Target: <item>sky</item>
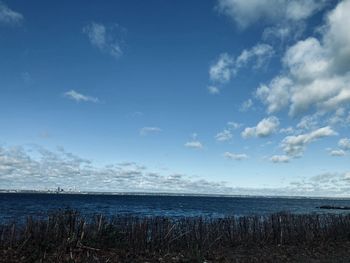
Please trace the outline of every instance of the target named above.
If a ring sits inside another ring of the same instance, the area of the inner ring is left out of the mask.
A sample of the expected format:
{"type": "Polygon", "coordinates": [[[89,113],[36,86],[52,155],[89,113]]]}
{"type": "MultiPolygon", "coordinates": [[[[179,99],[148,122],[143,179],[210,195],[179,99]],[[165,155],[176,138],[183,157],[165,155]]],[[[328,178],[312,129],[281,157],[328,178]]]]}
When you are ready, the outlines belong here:
{"type": "Polygon", "coordinates": [[[0,0],[0,189],[28,189],[45,190],[59,187],[79,191],[191,193],[210,194],[259,195],[350,196],[350,31],[350,0],[337,1],[325,0],[236,0],[174,1],[164,0],[92,1],[0,0]]]}

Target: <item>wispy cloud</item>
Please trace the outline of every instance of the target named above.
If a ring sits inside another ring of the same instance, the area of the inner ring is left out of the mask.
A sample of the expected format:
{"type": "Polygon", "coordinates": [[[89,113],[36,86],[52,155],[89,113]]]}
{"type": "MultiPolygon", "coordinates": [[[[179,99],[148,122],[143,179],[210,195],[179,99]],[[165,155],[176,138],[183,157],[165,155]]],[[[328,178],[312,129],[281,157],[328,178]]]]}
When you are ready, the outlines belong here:
{"type": "Polygon", "coordinates": [[[234,63],[235,62],[233,57],[226,53],[222,53],[214,64],[212,64],[209,70],[209,74],[210,78],[213,82],[225,83],[228,82],[235,73],[232,67],[233,67],[234,63]]]}
{"type": "Polygon", "coordinates": [[[350,151],[350,139],[345,137],[339,140],[338,145],[339,149],[329,149],[329,154],[332,156],[341,157],[347,155],[347,152],[350,151]]]}
{"type": "Polygon", "coordinates": [[[162,131],[162,129],[158,127],[145,127],[141,128],[139,132],[141,134],[139,135],[145,136],[151,134],[153,134],[158,133],[162,131]]]}
{"type": "Polygon", "coordinates": [[[343,150],[340,149],[336,150],[332,150],[328,153],[332,156],[341,157],[346,155],[346,152],[343,150]]]}
{"type": "Polygon", "coordinates": [[[225,152],[223,155],[226,159],[235,160],[239,161],[244,160],[248,158],[248,155],[246,154],[240,154],[229,152],[225,152]]]}
{"type": "Polygon", "coordinates": [[[242,124],[230,121],[230,122],[227,123],[226,128],[222,131],[217,133],[215,136],[216,141],[221,142],[230,141],[233,137],[233,131],[237,129],[242,126],[242,124]]]}
{"type": "Polygon", "coordinates": [[[77,102],[89,102],[98,103],[99,101],[99,99],[98,98],[85,95],[82,94],[75,91],[76,90],[71,90],[69,91],[64,93],[64,96],[69,99],[73,100],[77,102]]]}
{"type": "Polygon", "coordinates": [[[219,94],[220,93],[220,89],[216,86],[208,86],[208,90],[210,94],[219,94]]]}
{"type": "Polygon", "coordinates": [[[194,149],[201,150],[205,147],[203,145],[198,139],[198,135],[197,133],[193,133],[190,140],[184,144],[185,147],[194,149]]]}
{"type": "Polygon", "coordinates": [[[245,112],[252,108],[253,107],[253,103],[252,99],[247,99],[249,100],[244,101],[241,105],[239,109],[241,112],[245,112]]]}
{"type": "Polygon", "coordinates": [[[285,20],[291,23],[302,21],[306,19],[324,7],[326,1],[322,0],[319,1],[315,0],[304,1],[294,0],[263,0],[255,1],[235,0],[218,0],[217,9],[219,12],[229,16],[242,30],[256,23],[263,23],[269,25],[276,25],[280,24],[285,20]]]}
{"type": "Polygon", "coordinates": [[[101,23],[92,22],[83,28],[83,33],[87,35],[91,44],[96,47],[101,51],[110,55],[115,58],[119,58],[123,53],[122,47],[124,36],[126,30],[122,27],[118,25],[114,25],[108,27],[101,23]]]}
{"type": "Polygon", "coordinates": [[[344,150],[348,151],[349,149],[350,151],[350,139],[348,138],[343,138],[339,140],[338,145],[338,146],[344,150]]]}
{"type": "Polygon", "coordinates": [[[271,157],[270,160],[271,162],[276,163],[288,163],[290,160],[292,158],[286,155],[275,155],[271,157]]]}
{"type": "Polygon", "coordinates": [[[0,24],[15,25],[19,25],[23,22],[24,18],[23,15],[18,12],[12,10],[8,7],[1,1],[0,2],[0,24]]]}
{"type": "Polygon", "coordinates": [[[226,129],[223,130],[223,131],[216,134],[215,139],[220,142],[228,141],[232,139],[233,135],[230,130],[226,129]]]}
{"type": "Polygon", "coordinates": [[[192,140],[194,141],[189,141],[185,143],[185,147],[189,148],[198,149],[203,149],[203,145],[200,141],[192,140]]]}
{"type": "Polygon", "coordinates": [[[209,77],[211,82],[216,85],[210,85],[208,89],[211,94],[218,94],[220,91],[220,87],[221,85],[229,82],[238,72],[242,68],[247,66],[251,64],[252,68],[256,69],[260,68],[266,64],[270,59],[274,53],[273,47],[267,44],[257,44],[250,49],[246,49],[242,51],[240,55],[236,58],[228,53],[223,53],[218,57],[217,61],[210,66],[209,71],[209,77]]]}

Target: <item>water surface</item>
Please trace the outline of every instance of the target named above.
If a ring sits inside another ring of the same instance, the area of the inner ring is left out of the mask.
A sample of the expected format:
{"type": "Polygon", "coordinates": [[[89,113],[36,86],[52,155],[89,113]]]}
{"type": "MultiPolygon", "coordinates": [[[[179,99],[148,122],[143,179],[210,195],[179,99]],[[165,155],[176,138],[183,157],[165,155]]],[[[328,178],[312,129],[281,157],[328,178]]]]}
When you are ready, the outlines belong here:
{"type": "Polygon", "coordinates": [[[90,195],[68,194],[48,194],[0,193],[0,221],[15,220],[24,220],[28,215],[45,217],[48,213],[60,209],[70,208],[79,210],[84,215],[102,214],[107,216],[111,216],[119,214],[130,214],[140,216],[155,216],[186,217],[190,216],[219,217],[249,215],[255,214],[260,215],[283,211],[294,213],[349,213],[349,211],[339,210],[328,210],[318,209],[317,207],[322,205],[343,206],[350,206],[350,199],[326,199],[304,198],[277,198],[255,197],[232,197],[190,196],[165,196],[143,195],[90,195]]]}

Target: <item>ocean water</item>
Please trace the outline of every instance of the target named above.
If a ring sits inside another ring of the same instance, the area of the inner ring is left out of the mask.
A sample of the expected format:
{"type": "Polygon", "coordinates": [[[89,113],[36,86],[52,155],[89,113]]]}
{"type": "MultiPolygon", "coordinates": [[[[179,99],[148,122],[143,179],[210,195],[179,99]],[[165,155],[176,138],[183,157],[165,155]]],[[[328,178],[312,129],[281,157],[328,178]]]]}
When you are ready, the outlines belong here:
{"type": "Polygon", "coordinates": [[[0,222],[16,220],[23,220],[30,215],[36,217],[45,217],[50,213],[59,209],[64,209],[68,208],[77,210],[83,215],[89,216],[96,214],[101,214],[108,216],[125,214],[141,216],[197,217],[198,216],[211,217],[241,216],[244,215],[262,215],[282,211],[294,213],[349,213],[350,211],[340,210],[326,210],[316,208],[322,205],[345,206],[350,206],[350,199],[327,199],[305,198],[277,198],[255,197],[242,197],[178,196],[130,195],[89,195],[67,194],[10,194],[0,193],[0,222]]]}

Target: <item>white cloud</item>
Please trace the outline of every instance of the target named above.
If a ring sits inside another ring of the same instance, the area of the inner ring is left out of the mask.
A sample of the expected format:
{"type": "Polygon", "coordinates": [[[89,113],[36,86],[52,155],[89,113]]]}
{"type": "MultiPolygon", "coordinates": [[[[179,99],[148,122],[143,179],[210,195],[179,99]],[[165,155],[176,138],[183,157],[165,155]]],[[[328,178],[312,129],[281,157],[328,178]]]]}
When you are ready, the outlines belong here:
{"type": "Polygon", "coordinates": [[[163,130],[158,127],[144,127],[142,128],[141,128],[139,132],[140,134],[140,135],[144,136],[150,134],[158,133],[162,131],[163,130]]]}
{"type": "Polygon", "coordinates": [[[216,134],[215,139],[220,142],[228,141],[232,139],[233,137],[233,131],[237,129],[243,125],[241,124],[236,122],[228,121],[227,124],[226,128],[222,131],[216,134]]]}
{"type": "Polygon", "coordinates": [[[253,104],[253,103],[252,99],[247,99],[249,100],[244,101],[241,105],[239,110],[243,112],[245,112],[252,108],[253,104]]]}
{"type": "Polygon", "coordinates": [[[273,47],[267,44],[257,44],[250,49],[246,49],[242,51],[242,52],[237,58],[235,64],[235,69],[236,71],[240,68],[248,64],[249,62],[254,61],[253,69],[254,68],[260,68],[273,56],[274,52],[273,47]]]}
{"type": "Polygon", "coordinates": [[[349,184],[349,178],[350,172],[327,172],[322,174],[321,174],[307,178],[301,180],[297,182],[292,182],[290,185],[290,189],[298,192],[303,195],[318,196],[328,196],[337,197],[335,196],[344,197],[348,195],[350,189],[349,184]]]}
{"type": "Polygon", "coordinates": [[[203,149],[203,145],[200,141],[196,140],[194,140],[186,142],[184,146],[188,148],[197,149],[203,149]]]}
{"type": "Polygon", "coordinates": [[[223,155],[226,159],[235,160],[239,161],[247,159],[249,157],[245,154],[238,154],[230,152],[225,152],[223,155]]]}
{"type": "Polygon", "coordinates": [[[220,89],[218,87],[214,86],[208,86],[208,88],[207,88],[209,93],[215,95],[215,94],[219,94],[220,93],[220,89]]]}
{"type": "Polygon", "coordinates": [[[77,92],[75,90],[71,90],[69,91],[64,93],[64,96],[68,98],[76,101],[77,102],[89,102],[98,103],[99,101],[99,99],[95,97],[93,97],[87,96],[77,92]]]}
{"type": "Polygon", "coordinates": [[[322,174],[290,183],[288,187],[270,188],[256,188],[230,187],[227,182],[218,182],[195,178],[173,172],[165,174],[155,171],[151,171],[146,167],[133,162],[113,163],[103,166],[98,166],[92,161],[68,152],[62,148],[52,151],[37,146],[25,147],[6,147],[0,146],[0,184],[3,189],[31,189],[40,190],[55,189],[59,186],[64,189],[74,189],[84,191],[144,192],[150,192],[214,194],[251,195],[328,196],[349,196],[350,188],[350,172],[332,173],[322,174]]]}
{"type": "Polygon", "coordinates": [[[301,118],[301,119],[297,125],[297,129],[298,128],[302,130],[314,130],[318,128],[320,120],[320,115],[316,113],[316,114],[311,115],[307,115],[301,118]]]}
{"type": "Polygon", "coordinates": [[[302,134],[295,136],[288,136],[284,138],[281,144],[281,146],[283,150],[288,156],[293,157],[293,158],[302,156],[302,155],[305,150],[306,145],[318,139],[331,136],[337,135],[337,133],[328,126],[326,126],[313,131],[308,133],[302,134]]]}
{"type": "Polygon", "coordinates": [[[227,141],[231,140],[233,136],[230,130],[225,129],[224,131],[223,129],[223,131],[216,134],[215,139],[220,142],[227,141]]]}
{"type": "Polygon", "coordinates": [[[344,0],[337,5],[326,17],[326,22],[322,29],[320,39],[313,37],[309,37],[304,40],[299,41],[287,50],[282,60],[285,68],[285,74],[276,77],[270,82],[272,83],[277,79],[288,79],[292,82],[286,86],[279,89],[272,85],[260,87],[257,92],[261,94],[260,99],[268,106],[267,111],[272,112],[281,110],[284,108],[289,108],[289,115],[294,116],[300,114],[312,109],[325,112],[334,111],[350,102],[350,37],[348,33],[348,26],[350,23],[350,16],[347,15],[350,11],[350,0],[344,0]]]}
{"type": "Polygon", "coordinates": [[[276,112],[287,106],[289,102],[289,96],[290,96],[289,92],[291,87],[293,83],[290,79],[286,77],[282,77],[278,76],[272,80],[268,86],[264,85],[260,85],[256,92],[256,96],[265,104],[268,105],[267,112],[272,113],[276,112]]]}
{"type": "Polygon", "coordinates": [[[345,154],[347,153],[343,150],[339,149],[340,150],[331,150],[330,153],[331,156],[335,156],[339,157],[347,155],[345,154]]]}
{"type": "Polygon", "coordinates": [[[272,117],[265,118],[260,121],[255,127],[247,127],[241,134],[243,138],[258,137],[267,137],[276,132],[279,126],[279,121],[277,117],[271,116],[272,117]]]}
{"type": "Polygon", "coordinates": [[[225,83],[229,81],[234,73],[232,69],[232,67],[234,63],[234,58],[229,55],[230,54],[224,53],[219,56],[219,57],[218,61],[210,67],[209,72],[210,79],[214,82],[225,83]]]}
{"type": "Polygon", "coordinates": [[[290,161],[290,157],[286,155],[275,155],[271,157],[270,160],[271,161],[274,163],[288,163],[290,161]]]}
{"type": "MultiPolygon", "coordinates": [[[[306,28],[306,23],[303,21],[296,21],[292,23],[285,21],[274,26],[266,27],[264,30],[262,35],[262,39],[270,43],[282,44],[282,47],[287,44],[288,44],[292,41],[295,41],[301,38],[306,28]]],[[[277,44],[276,47],[278,47],[277,44]]]]}
{"type": "Polygon", "coordinates": [[[37,146],[29,147],[0,147],[0,182],[1,188],[10,189],[31,189],[38,190],[55,189],[59,186],[65,190],[74,189],[84,191],[104,191],[127,192],[157,192],[180,193],[229,193],[234,191],[232,187],[228,187],[226,182],[213,182],[202,179],[195,179],[183,174],[173,173],[165,174],[153,171],[149,171],[147,167],[133,162],[126,162],[118,164],[109,164],[105,166],[97,166],[91,161],[68,152],[63,149],[59,149],[55,151],[51,151],[37,146]]]}
{"type": "Polygon", "coordinates": [[[335,125],[339,124],[342,125],[346,125],[347,123],[346,116],[346,112],[344,108],[343,107],[339,107],[332,116],[328,119],[328,123],[331,125],[335,125]]]}
{"type": "Polygon", "coordinates": [[[21,24],[24,19],[23,15],[17,12],[12,10],[5,5],[1,0],[0,3],[0,24],[14,25],[18,25],[21,24]]]}
{"type": "MultiPolygon", "coordinates": [[[[217,61],[210,66],[209,73],[210,80],[214,83],[224,84],[230,81],[237,73],[242,67],[245,67],[252,63],[252,69],[257,69],[262,67],[270,60],[274,53],[272,46],[265,44],[258,44],[249,49],[245,49],[236,59],[231,55],[227,53],[222,53],[219,57],[217,61]]],[[[218,93],[219,89],[217,86],[210,86],[208,90],[212,93],[218,93]]]]}
{"type": "Polygon", "coordinates": [[[126,30],[118,25],[114,25],[110,27],[106,27],[104,24],[92,22],[83,28],[83,33],[87,35],[91,44],[96,47],[103,52],[107,53],[115,58],[119,58],[123,53],[122,47],[123,39],[123,35],[126,30]]]}
{"type": "Polygon", "coordinates": [[[343,138],[339,140],[338,145],[340,148],[347,151],[350,150],[350,139],[348,138],[343,138]]]}
{"type": "Polygon", "coordinates": [[[244,0],[218,0],[217,10],[222,13],[230,17],[239,27],[243,29],[255,23],[263,23],[272,25],[274,24],[278,24],[285,20],[291,23],[307,19],[309,17],[324,6],[325,1],[309,0],[252,0],[248,1],[244,0]]]}
{"type": "Polygon", "coordinates": [[[288,134],[293,134],[295,131],[293,127],[289,126],[290,127],[280,129],[280,131],[278,132],[288,134]]]}
{"type": "Polygon", "coordinates": [[[234,121],[230,121],[227,123],[227,127],[228,126],[230,130],[234,130],[239,128],[243,125],[241,123],[233,122],[234,121]]]}
{"type": "Polygon", "coordinates": [[[300,41],[288,49],[283,59],[284,64],[288,67],[292,76],[299,80],[311,80],[321,76],[327,70],[329,66],[329,62],[326,57],[325,51],[320,42],[315,38],[311,37],[304,40],[300,41]]]}

